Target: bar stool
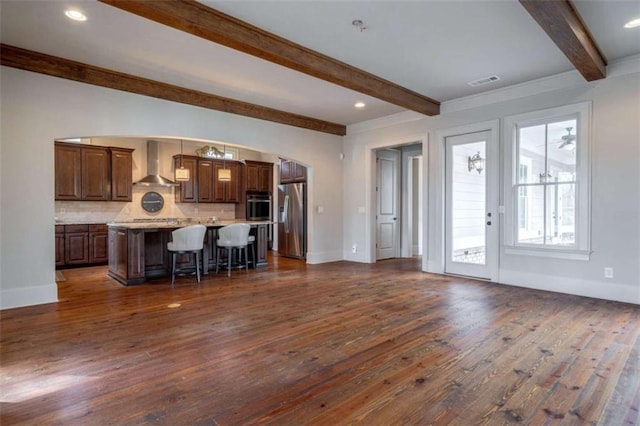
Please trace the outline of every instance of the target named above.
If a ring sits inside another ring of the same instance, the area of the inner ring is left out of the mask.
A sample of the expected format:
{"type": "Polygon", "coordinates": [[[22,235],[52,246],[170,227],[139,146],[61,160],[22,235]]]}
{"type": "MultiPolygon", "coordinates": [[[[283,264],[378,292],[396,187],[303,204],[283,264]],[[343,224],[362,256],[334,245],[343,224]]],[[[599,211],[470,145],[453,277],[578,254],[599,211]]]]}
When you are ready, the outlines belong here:
{"type": "Polygon", "coordinates": [[[176,275],[184,275],[185,271],[182,268],[176,269],[176,259],[178,254],[194,254],[195,258],[195,272],[198,284],[200,281],[200,254],[203,249],[204,237],[206,230],[206,226],[198,224],[177,229],[172,232],[172,241],[167,244],[167,249],[172,255],[171,285],[174,285],[176,275]]]}
{"type": "Polygon", "coordinates": [[[250,225],[245,223],[237,223],[222,227],[218,231],[218,238],[216,242],[216,256],[217,260],[216,265],[216,273],[218,273],[221,262],[220,249],[227,249],[227,262],[228,276],[231,277],[232,256],[233,250],[237,249],[239,253],[240,261],[242,260],[242,250],[244,250],[244,259],[245,257],[244,267],[248,272],[248,258],[247,249],[249,242],[249,237],[250,225]]]}

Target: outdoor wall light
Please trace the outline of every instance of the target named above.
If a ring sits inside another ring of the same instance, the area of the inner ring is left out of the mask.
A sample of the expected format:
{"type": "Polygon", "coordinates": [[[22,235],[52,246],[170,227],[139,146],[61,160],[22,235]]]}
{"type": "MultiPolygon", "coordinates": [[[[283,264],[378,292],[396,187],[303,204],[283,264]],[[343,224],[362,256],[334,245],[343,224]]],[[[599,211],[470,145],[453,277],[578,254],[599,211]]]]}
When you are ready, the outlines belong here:
{"type": "Polygon", "coordinates": [[[476,170],[480,175],[483,170],[485,166],[485,159],[481,158],[479,152],[472,157],[468,157],[468,171],[471,172],[472,170],[476,170]]]}

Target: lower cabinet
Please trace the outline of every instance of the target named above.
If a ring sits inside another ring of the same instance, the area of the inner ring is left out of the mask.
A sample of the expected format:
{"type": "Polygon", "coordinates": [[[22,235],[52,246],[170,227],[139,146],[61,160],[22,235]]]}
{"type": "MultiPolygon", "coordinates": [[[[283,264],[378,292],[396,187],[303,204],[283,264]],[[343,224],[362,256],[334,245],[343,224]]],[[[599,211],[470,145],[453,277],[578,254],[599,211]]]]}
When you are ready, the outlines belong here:
{"type": "Polygon", "coordinates": [[[108,236],[106,224],[77,224],[73,225],[55,225],[55,251],[56,267],[86,265],[105,263],[108,261],[108,236]]]}
{"type": "Polygon", "coordinates": [[[89,232],[88,225],[65,225],[65,265],[72,265],[89,264],[89,232]]]}
{"type": "Polygon", "coordinates": [[[55,263],[56,267],[59,266],[63,266],[65,263],[65,240],[64,225],[55,225],[55,263]]]}
{"type": "Polygon", "coordinates": [[[108,233],[109,254],[108,269],[108,275],[125,285],[141,283],[145,281],[145,232],[142,230],[133,230],[124,228],[110,227],[108,233]]]}
{"type": "Polygon", "coordinates": [[[106,263],[108,260],[108,228],[106,224],[93,224],[89,226],[89,263],[106,263]]]}

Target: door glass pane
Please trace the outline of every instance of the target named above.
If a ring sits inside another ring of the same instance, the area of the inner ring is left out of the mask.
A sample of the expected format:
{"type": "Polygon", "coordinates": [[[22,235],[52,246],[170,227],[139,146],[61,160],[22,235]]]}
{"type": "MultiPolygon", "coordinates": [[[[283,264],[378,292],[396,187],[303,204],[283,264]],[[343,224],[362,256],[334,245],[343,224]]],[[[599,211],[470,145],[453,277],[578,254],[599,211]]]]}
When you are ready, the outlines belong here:
{"type": "Polygon", "coordinates": [[[451,212],[452,250],[452,261],[457,262],[480,264],[485,264],[485,245],[486,235],[485,222],[490,218],[486,218],[486,172],[483,167],[472,168],[472,160],[476,154],[482,159],[486,159],[485,148],[485,141],[452,146],[451,212]]]}

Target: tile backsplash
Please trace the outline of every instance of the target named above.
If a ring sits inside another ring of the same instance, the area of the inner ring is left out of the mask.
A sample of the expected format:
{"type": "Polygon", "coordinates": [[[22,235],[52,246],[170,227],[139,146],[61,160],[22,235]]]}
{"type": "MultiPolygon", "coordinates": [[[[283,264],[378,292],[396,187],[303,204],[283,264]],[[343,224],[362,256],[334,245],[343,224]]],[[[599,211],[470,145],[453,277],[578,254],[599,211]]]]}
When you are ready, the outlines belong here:
{"type": "Polygon", "coordinates": [[[175,203],[174,189],[165,187],[149,188],[135,187],[134,185],[132,202],[68,201],[55,201],[55,220],[64,223],[85,222],[104,223],[131,220],[135,218],[156,219],[196,217],[208,218],[214,216],[220,219],[228,220],[235,219],[235,204],[175,203]],[[141,205],[142,196],[149,191],[153,191],[162,195],[164,199],[164,207],[157,213],[146,212],[141,205]]]}

